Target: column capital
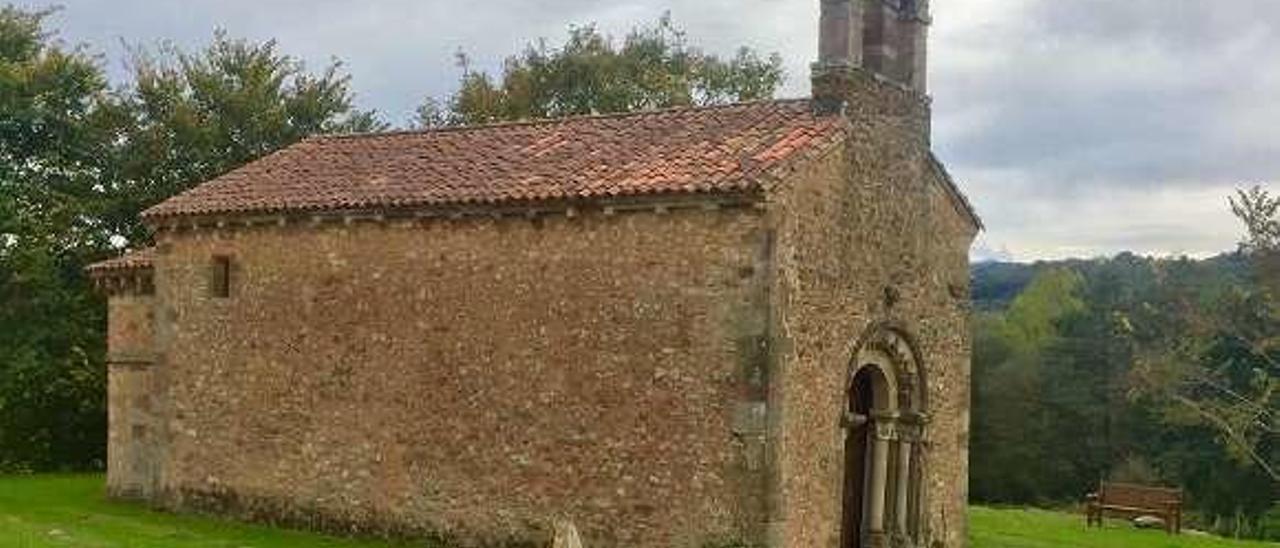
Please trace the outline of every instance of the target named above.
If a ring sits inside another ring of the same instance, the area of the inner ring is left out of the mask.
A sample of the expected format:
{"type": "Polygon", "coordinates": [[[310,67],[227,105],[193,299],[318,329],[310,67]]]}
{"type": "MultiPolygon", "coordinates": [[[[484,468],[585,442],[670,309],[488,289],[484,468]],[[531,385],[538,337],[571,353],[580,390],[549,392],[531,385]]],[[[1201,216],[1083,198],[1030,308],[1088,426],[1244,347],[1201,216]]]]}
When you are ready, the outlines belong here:
{"type": "Polygon", "coordinates": [[[872,410],[870,413],[870,417],[877,422],[890,422],[895,423],[899,421],[903,418],[903,414],[896,410],[872,410]]]}
{"type": "Polygon", "coordinates": [[[874,423],[874,436],[876,440],[891,441],[897,440],[900,438],[900,434],[897,423],[878,421],[874,423]]]}
{"type": "Polygon", "coordinates": [[[899,431],[902,414],[895,410],[876,410],[871,413],[872,424],[874,428],[874,437],[879,440],[893,441],[899,439],[900,435],[899,431]]]}
{"type": "Polygon", "coordinates": [[[869,416],[852,412],[845,412],[841,417],[840,424],[842,428],[851,429],[860,429],[866,426],[869,421],[869,416]]]}

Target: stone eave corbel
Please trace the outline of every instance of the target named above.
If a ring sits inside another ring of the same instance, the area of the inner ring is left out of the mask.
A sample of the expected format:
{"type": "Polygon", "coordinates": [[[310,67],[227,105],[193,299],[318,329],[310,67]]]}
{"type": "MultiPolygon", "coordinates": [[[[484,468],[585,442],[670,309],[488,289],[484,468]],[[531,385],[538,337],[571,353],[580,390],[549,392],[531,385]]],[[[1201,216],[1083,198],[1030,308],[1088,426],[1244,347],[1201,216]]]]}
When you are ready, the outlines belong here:
{"type": "Polygon", "coordinates": [[[564,200],[500,204],[466,204],[395,208],[378,208],[267,212],[224,213],[144,219],[149,227],[158,234],[273,226],[304,225],[312,226],[331,225],[349,226],[362,223],[423,222],[438,220],[490,219],[495,220],[515,218],[530,220],[541,217],[562,215],[567,218],[577,218],[586,213],[597,212],[606,215],[629,213],[667,214],[679,210],[719,211],[756,205],[763,200],[763,192],[756,190],[632,196],[601,199],[564,200]]]}
{"type": "Polygon", "coordinates": [[[154,286],[152,266],[137,266],[135,267],[99,269],[89,271],[88,275],[95,289],[109,296],[128,295],[149,295],[154,293],[154,286]]]}

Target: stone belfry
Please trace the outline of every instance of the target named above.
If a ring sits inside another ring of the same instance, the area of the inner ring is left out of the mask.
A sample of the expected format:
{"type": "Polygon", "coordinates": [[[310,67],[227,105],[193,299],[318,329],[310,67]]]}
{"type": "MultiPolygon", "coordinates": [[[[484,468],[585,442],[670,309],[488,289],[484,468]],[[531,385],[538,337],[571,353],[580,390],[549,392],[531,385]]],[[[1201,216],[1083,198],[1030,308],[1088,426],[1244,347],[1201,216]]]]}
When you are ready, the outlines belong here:
{"type": "Polygon", "coordinates": [[[860,69],[897,84],[922,95],[927,93],[927,32],[930,20],[927,0],[821,0],[821,14],[818,61],[813,65],[814,97],[820,101],[843,100],[847,98],[841,84],[846,81],[850,72],[860,69]]]}

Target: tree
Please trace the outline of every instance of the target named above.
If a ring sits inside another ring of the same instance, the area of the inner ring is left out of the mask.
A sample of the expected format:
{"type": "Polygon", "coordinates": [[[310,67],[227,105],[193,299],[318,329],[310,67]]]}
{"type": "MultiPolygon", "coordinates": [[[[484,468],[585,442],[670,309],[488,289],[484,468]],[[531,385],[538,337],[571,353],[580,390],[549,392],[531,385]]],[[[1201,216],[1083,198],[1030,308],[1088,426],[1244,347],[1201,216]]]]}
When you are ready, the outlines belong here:
{"type": "Polygon", "coordinates": [[[16,469],[81,468],[101,466],[105,433],[103,311],[80,270],[87,259],[101,255],[108,246],[92,213],[111,138],[110,125],[105,123],[106,81],[94,58],[81,48],[63,48],[43,29],[50,10],[26,11],[11,6],[0,9],[0,471],[16,469]]]}
{"type": "Polygon", "coordinates": [[[1033,352],[1046,346],[1056,334],[1056,323],[1065,317],[1081,311],[1085,305],[1078,295],[1084,279],[1077,273],[1065,268],[1052,268],[1039,273],[1013,302],[1005,315],[1004,327],[1010,340],[1022,351],[1033,352]]]}
{"type": "Polygon", "coordinates": [[[1056,433],[1049,428],[1048,403],[1058,387],[1046,382],[1052,373],[1042,366],[1046,354],[1060,339],[1058,324],[1081,313],[1083,305],[1079,295],[1083,279],[1077,272],[1063,268],[1051,268],[1040,271],[1012,302],[1006,311],[984,313],[975,323],[973,379],[973,434],[971,445],[973,454],[982,456],[973,461],[970,480],[971,491],[976,499],[992,502],[1027,502],[1062,494],[1045,485],[1051,481],[1062,480],[1052,466],[1062,461],[1049,458],[1058,448],[1056,433]]]}
{"type": "Polygon", "coordinates": [[[155,54],[136,48],[133,84],[111,91],[95,57],[83,47],[61,47],[44,26],[50,11],[28,11],[9,7],[0,9],[0,472],[15,470],[92,469],[104,466],[106,427],[105,309],[102,298],[93,291],[82,269],[91,262],[117,253],[120,246],[145,246],[150,237],[137,218],[142,209],[169,196],[317,132],[372,131],[386,127],[371,113],[354,109],[348,77],[339,73],[336,62],[319,75],[308,73],[299,61],[280,53],[274,41],[257,44],[216,35],[209,48],[190,54],[168,47],[155,54]]]}
{"type": "Polygon", "coordinates": [[[1256,279],[1267,293],[1268,300],[1274,305],[1280,305],[1280,196],[1275,196],[1265,190],[1260,186],[1255,186],[1249,189],[1238,191],[1237,196],[1231,200],[1231,207],[1236,216],[1244,223],[1247,233],[1245,240],[1241,244],[1241,249],[1251,260],[1254,267],[1256,279]]]}
{"type": "Polygon", "coordinates": [[[1235,457],[1258,468],[1274,481],[1280,483],[1280,447],[1276,447],[1276,435],[1280,433],[1280,318],[1277,314],[1277,278],[1280,274],[1276,257],[1280,256],[1280,200],[1258,187],[1240,193],[1230,202],[1235,213],[1245,224],[1247,235],[1240,248],[1254,266],[1255,282],[1252,287],[1240,286],[1207,302],[1182,296],[1163,307],[1178,329],[1165,330],[1164,335],[1148,343],[1135,371],[1134,388],[1137,395],[1154,397],[1164,404],[1169,420],[1208,427],[1216,432],[1220,443],[1235,457]]]}
{"type": "Polygon", "coordinates": [[[1247,237],[1241,244],[1247,253],[1271,253],[1280,252],[1280,196],[1273,196],[1260,186],[1256,185],[1246,190],[1239,190],[1236,196],[1229,201],[1236,216],[1246,225],[1247,237]]]}
{"type": "Polygon", "coordinates": [[[482,124],[496,121],[562,117],[572,115],[611,113],[754,100],[772,97],[785,78],[778,54],[764,58],[749,48],[740,48],[733,58],[724,59],[689,45],[685,33],[673,24],[668,13],[653,26],[634,29],[618,46],[593,25],[570,28],[567,41],[558,48],[549,48],[544,41],[528,45],[522,53],[505,59],[501,80],[496,80],[486,73],[472,70],[469,58],[460,52],[457,60],[462,72],[458,90],[444,101],[429,97],[418,110],[416,125],[427,127],[482,124]]]}
{"type": "Polygon", "coordinates": [[[135,85],[116,94],[121,146],[117,148],[107,193],[113,200],[103,216],[112,233],[130,242],[146,242],[147,234],[136,218],[143,208],[241,165],[317,133],[367,132],[384,130],[387,126],[374,112],[356,110],[348,76],[339,72],[341,65],[336,61],[319,74],[310,74],[296,58],[280,52],[276,41],[257,43],[230,38],[220,30],[207,48],[191,54],[168,46],[156,52],[134,47],[132,58],[135,85]]]}

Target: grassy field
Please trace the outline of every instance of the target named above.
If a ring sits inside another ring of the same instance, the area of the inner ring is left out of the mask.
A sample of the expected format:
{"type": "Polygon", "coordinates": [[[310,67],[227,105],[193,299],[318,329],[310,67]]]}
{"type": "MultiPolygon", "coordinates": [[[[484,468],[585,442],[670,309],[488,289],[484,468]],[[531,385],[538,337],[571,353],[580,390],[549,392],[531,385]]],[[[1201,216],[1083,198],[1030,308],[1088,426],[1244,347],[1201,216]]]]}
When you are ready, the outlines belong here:
{"type": "Polygon", "coordinates": [[[1251,548],[1278,545],[1270,543],[1235,541],[1212,536],[1186,533],[1172,537],[1163,531],[1139,530],[1122,521],[1108,522],[1105,528],[1086,529],[1083,518],[1077,515],[1030,509],[997,509],[972,506],[970,514],[970,535],[972,548],[1044,548],[1067,547],[1094,548],[1251,548]]]}
{"type": "MultiPolygon", "coordinates": [[[[404,547],[413,545],[345,539],[236,523],[207,517],[179,516],[151,511],[139,505],[108,502],[103,497],[103,476],[37,476],[33,477],[0,477],[0,547],[79,547],[126,548],[179,547],[206,548],[287,548],[291,547],[368,548],[404,547]]],[[[1101,530],[1086,530],[1079,516],[1037,510],[974,508],[971,516],[972,548],[1039,548],[1062,547],[1105,548],[1245,548],[1278,545],[1230,541],[1213,537],[1186,535],[1171,537],[1159,531],[1137,531],[1118,521],[1101,530]]]]}
{"type": "Polygon", "coordinates": [[[46,547],[143,548],[166,547],[217,548],[296,548],[309,547],[338,548],[384,548],[397,545],[381,542],[352,540],[236,523],[212,518],[174,515],[152,511],[140,505],[109,502],[103,498],[104,482],[103,476],[78,476],[0,477],[0,547],[42,548],[46,547]]]}

